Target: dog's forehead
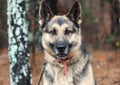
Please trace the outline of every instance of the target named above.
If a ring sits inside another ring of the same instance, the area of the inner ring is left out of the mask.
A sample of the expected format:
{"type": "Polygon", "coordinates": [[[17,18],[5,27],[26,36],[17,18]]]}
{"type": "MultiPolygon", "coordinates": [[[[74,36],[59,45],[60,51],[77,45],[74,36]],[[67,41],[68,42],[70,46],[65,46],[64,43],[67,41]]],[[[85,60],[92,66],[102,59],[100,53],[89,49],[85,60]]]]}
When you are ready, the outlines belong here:
{"type": "Polygon", "coordinates": [[[60,26],[66,24],[72,25],[70,24],[72,24],[70,20],[65,16],[54,16],[51,20],[51,22],[50,20],[51,25],[58,24],[60,26]]]}

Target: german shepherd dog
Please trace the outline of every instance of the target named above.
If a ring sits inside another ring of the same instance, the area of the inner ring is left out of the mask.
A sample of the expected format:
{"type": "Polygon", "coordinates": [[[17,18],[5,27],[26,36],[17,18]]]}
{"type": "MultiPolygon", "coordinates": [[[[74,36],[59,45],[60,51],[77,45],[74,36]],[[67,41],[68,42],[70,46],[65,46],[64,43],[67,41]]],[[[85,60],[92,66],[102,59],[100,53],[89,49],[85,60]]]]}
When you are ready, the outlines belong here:
{"type": "Polygon", "coordinates": [[[42,45],[44,49],[44,53],[45,55],[44,57],[47,63],[44,65],[43,70],[41,76],[40,85],[95,85],[94,75],[93,74],[91,64],[89,60],[89,57],[82,43],[81,28],[81,14],[82,14],[81,10],[81,6],[79,1],[77,0],[75,2],[68,13],[65,15],[54,15],[53,13],[45,1],[41,1],[39,16],[40,16],[39,22],[42,34],[42,45]]]}

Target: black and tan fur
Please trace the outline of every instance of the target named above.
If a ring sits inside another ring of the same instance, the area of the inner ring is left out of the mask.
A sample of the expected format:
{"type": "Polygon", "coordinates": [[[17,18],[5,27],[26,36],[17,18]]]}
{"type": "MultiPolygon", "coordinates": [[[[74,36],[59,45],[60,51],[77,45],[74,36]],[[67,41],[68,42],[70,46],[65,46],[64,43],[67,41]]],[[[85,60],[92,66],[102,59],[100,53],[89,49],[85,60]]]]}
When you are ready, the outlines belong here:
{"type": "Polygon", "coordinates": [[[81,28],[80,23],[81,25],[81,9],[80,2],[76,0],[70,11],[65,15],[54,15],[50,9],[45,1],[41,1],[40,12],[40,17],[39,22],[41,27],[42,35],[42,45],[44,49],[45,59],[47,63],[45,64],[42,77],[41,76],[42,80],[40,83],[40,85],[95,85],[94,77],[93,74],[90,61],[89,62],[89,57],[82,43],[81,28]],[[63,71],[63,70],[65,67],[64,62],[67,66],[67,70],[65,75],[63,71]]]}

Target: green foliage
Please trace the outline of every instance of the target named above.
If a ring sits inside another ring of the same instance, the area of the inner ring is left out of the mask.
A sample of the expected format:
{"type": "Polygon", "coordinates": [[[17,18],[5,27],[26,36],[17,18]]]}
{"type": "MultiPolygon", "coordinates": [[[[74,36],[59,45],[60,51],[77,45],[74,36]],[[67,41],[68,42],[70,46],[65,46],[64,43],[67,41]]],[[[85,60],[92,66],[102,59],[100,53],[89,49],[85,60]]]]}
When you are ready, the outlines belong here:
{"type": "Polygon", "coordinates": [[[107,37],[106,42],[110,43],[115,41],[115,36],[112,36],[108,38],[107,37]]]}
{"type": "Polygon", "coordinates": [[[115,36],[110,36],[110,37],[106,39],[107,44],[108,43],[111,43],[114,47],[119,48],[120,48],[120,38],[119,38],[115,36]]]}

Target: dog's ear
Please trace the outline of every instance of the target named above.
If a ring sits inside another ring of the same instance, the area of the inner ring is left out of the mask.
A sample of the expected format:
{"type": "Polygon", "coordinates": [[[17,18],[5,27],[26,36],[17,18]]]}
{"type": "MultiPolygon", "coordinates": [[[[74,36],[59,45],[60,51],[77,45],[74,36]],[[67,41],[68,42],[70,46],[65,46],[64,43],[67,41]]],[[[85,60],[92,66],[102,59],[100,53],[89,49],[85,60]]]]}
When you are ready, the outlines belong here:
{"type": "Polygon", "coordinates": [[[40,26],[41,26],[48,22],[51,18],[52,16],[53,18],[53,14],[48,5],[44,0],[42,0],[40,5],[39,12],[39,22],[40,26]]]}
{"type": "Polygon", "coordinates": [[[68,11],[67,17],[72,21],[78,24],[79,26],[81,24],[82,20],[81,21],[82,13],[80,2],[79,0],[76,0],[69,12],[68,11]]]}

